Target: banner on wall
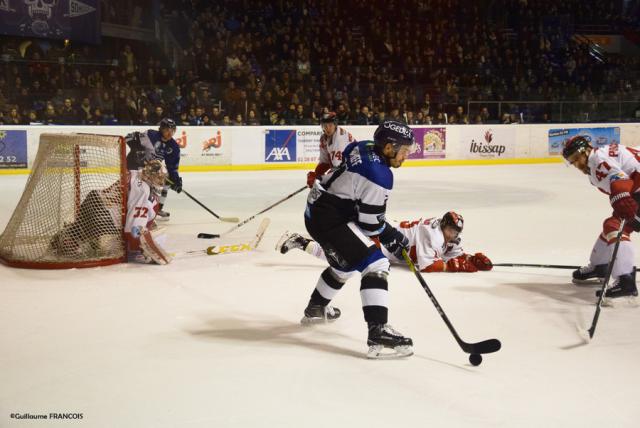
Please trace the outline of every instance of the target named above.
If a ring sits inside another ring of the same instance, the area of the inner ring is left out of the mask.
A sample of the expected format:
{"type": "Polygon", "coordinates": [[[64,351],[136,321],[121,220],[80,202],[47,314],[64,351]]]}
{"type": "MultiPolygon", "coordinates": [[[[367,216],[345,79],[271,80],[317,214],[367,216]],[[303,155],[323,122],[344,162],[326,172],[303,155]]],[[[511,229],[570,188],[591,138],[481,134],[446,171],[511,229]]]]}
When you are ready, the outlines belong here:
{"type": "Polygon", "coordinates": [[[26,169],[28,161],[27,156],[27,130],[0,130],[0,169],[26,169]]]}
{"type": "Polygon", "coordinates": [[[297,131],[294,129],[268,129],[265,133],[265,152],[264,161],[268,163],[281,162],[296,162],[297,158],[297,131]]]}
{"type": "Polygon", "coordinates": [[[550,129],[548,132],[548,151],[550,155],[559,155],[562,151],[565,142],[571,138],[578,135],[584,136],[588,138],[594,147],[599,147],[611,144],[620,144],[620,127],[601,127],[599,128],[582,128],[560,129],[550,129]]]}
{"type": "Polygon", "coordinates": [[[100,11],[100,0],[0,0],[0,34],[53,39],[69,39],[73,41],[97,44],[101,41],[100,11]]]}
{"type": "Polygon", "coordinates": [[[471,125],[462,128],[461,133],[460,159],[493,159],[514,158],[516,141],[516,130],[514,126],[493,128],[489,127],[471,125]]]}
{"type": "Polygon", "coordinates": [[[319,151],[320,139],[322,135],[322,131],[319,127],[318,129],[304,129],[298,130],[296,135],[297,143],[297,155],[295,160],[298,162],[313,163],[317,163],[319,158],[319,151]]]}
{"type": "Polygon", "coordinates": [[[416,142],[416,150],[410,154],[409,159],[440,159],[445,158],[446,140],[446,128],[442,127],[440,128],[412,128],[413,130],[416,142]]]}
{"type": "Polygon", "coordinates": [[[189,127],[191,128],[180,127],[174,137],[181,149],[181,165],[227,165],[231,163],[231,140],[229,131],[225,128],[209,127],[189,127]]]}

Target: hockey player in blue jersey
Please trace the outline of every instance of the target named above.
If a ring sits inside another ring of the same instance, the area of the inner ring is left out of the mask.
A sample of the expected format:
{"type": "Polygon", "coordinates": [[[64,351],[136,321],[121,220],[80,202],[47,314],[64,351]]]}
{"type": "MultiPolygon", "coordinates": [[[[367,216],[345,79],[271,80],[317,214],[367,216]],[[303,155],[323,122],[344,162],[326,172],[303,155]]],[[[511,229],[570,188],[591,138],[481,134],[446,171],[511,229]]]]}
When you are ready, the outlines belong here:
{"type": "Polygon", "coordinates": [[[362,275],[360,291],[365,321],[368,325],[368,358],[383,358],[402,357],[412,355],[412,340],[402,335],[388,325],[388,289],[389,261],[375,244],[374,237],[391,253],[402,259],[402,250],[408,248],[409,240],[385,220],[386,203],[393,186],[393,174],[391,169],[400,167],[409,154],[415,142],[412,130],[404,124],[393,121],[385,121],[375,131],[374,140],[349,144],[343,153],[343,161],[340,167],[323,176],[321,181],[316,181],[310,192],[305,213],[305,221],[308,232],[323,248],[330,266],[323,271],[304,311],[303,324],[336,320],[340,315],[340,309],[328,305],[350,276],[357,271],[362,275]],[[384,348],[394,350],[385,353],[384,348]]]}
{"type": "Polygon", "coordinates": [[[143,168],[146,162],[155,159],[164,160],[168,173],[168,181],[162,189],[159,204],[160,211],[157,213],[158,219],[167,220],[169,219],[170,214],[163,210],[169,187],[178,193],[182,192],[182,180],[178,171],[180,159],[180,148],[173,137],[176,131],[176,124],[172,119],[164,118],[159,125],[159,130],[150,129],[145,132],[134,132],[126,136],[125,140],[131,151],[127,154],[127,167],[129,171],[137,171],[143,168]]]}

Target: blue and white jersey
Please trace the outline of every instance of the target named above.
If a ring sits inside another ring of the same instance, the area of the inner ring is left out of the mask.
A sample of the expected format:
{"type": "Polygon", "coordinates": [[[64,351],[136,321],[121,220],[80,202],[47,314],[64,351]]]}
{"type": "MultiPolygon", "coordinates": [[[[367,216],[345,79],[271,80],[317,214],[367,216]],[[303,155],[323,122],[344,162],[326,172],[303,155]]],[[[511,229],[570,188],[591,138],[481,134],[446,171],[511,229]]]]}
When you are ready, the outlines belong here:
{"type": "Polygon", "coordinates": [[[168,173],[170,179],[175,182],[179,179],[178,169],[180,160],[180,148],[174,138],[162,143],[161,135],[161,131],[151,129],[144,132],[135,132],[126,136],[125,139],[127,144],[131,150],[127,157],[127,166],[129,170],[134,170],[142,168],[147,161],[157,159],[164,160],[168,173]]]}
{"type": "Polygon", "coordinates": [[[380,234],[385,226],[385,216],[387,200],[393,186],[393,174],[386,161],[374,151],[374,143],[370,141],[362,141],[349,144],[343,152],[343,161],[339,168],[323,176],[319,185],[321,190],[341,200],[337,205],[346,221],[354,221],[365,235],[371,236],[380,234]]]}

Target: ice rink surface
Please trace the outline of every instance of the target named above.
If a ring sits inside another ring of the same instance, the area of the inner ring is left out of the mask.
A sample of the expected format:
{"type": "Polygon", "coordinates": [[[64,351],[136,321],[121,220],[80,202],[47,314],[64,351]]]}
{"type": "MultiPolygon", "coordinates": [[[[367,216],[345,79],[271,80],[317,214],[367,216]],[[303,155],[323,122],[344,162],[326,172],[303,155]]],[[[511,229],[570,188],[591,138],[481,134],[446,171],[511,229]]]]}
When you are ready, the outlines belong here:
{"type": "MultiPolygon", "coordinates": [[[[170,266],[120,265],[102,268],[59,271],[18,270],[0,266],[0,427],[86,426],[91,427],[298,427],[637,427],[640,420],[638,393],[640,386],[640,307],[604,308],[594,340],[586,346],[576,330],[590,324],[595,305],[594,288],[570,284],[570,270],[497,268],[490,272],[428,274],[424,276],[459,333],[468,343],[499,337],[504,349],[485,356],[481,366],[471,366],[409,269],[395,265],[390,276],[390,324],[414,340],[415,355],[405,360],[375,361],[366,360],[366,332],[359,295],[359,279],[352,278],[333,302],[343,313],[336,323],[306,328],[298,323],[324,264],[299,250],[282,256],[273,249],[284,230],[304,232],[303,215],[306,191],[267,213],[272,222],[258,251],[216,256],[178,256],[170,266]],[[70,422],[11,420],[10,413],[46,414],[50,412],[82,412],[83,420],[70,422]]],[[[388,206],[388,218],[399,220],[441,215],[453,209],[464,216],[463,246],[469,252],[485,252],[493,261],[556,264],[585,264],[604,218],[611,213],[607,198],[590,185],[586,176],[561,164],[463,167],[405,168],[395,170],[396,184],[388,206]]],[[[245,219],[300,187],[305,181],[304,170],[184,174],[184,187],[220,215],[245,219]]],[[[166,208],[172,216],[165,229],[173,252],[202,249],[214,242],[196,239],[197,232],[221,233],[233,224],[219,222],[185,196],[170,193],[166,208]]],[[[22,191],[27,176],[1,176],[0,231],[4,228],[22,191]]],[[[259,223],[259,218],[222,240],[228,244],[250,240],[259,223]]]]}

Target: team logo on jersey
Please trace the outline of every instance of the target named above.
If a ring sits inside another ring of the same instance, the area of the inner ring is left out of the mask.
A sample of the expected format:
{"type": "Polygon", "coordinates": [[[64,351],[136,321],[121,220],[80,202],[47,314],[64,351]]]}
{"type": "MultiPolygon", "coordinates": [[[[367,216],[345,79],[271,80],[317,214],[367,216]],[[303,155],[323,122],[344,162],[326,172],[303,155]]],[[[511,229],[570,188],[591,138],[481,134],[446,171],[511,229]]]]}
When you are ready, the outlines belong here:
{"type": "Polygon", "coordinates": [[[295,130],[267,130],[265,137],[265,162],[296,162],[296,148],[297,142],[295,130]]]}

